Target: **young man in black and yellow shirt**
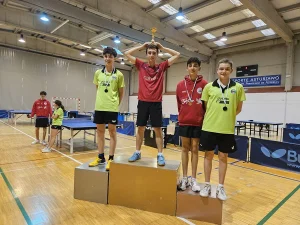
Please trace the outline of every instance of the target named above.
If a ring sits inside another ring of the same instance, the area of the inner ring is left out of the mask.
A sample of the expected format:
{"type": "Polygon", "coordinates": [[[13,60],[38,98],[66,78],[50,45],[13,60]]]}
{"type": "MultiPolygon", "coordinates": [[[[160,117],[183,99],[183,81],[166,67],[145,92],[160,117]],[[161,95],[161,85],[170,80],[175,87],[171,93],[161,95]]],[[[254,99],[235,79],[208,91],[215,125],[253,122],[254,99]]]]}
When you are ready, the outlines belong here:
{"type": "Polygon", "coordinates": [[[212,165],[212,160],[214,156],[214,150],[218,145],[219,167],[219,184],[217,190],[217,197],[221,200],[226,200],[227,198],[224,187],[224,183],[227,167],[227,160],[228,154],[237,151],[234,135],[236,120],[236,116],[241,112],[243,103],[246,99],[244,89],[242,85],[231,80],[230,79],[230,75],[233,71],[233,62],[227,59],[221,59],[218,64],[217,73],[219,78],[213,82],[206,85],[203,91],[201,100],[205,102],[206,110],[201,135],[201,143],[202,147],[205,151],[204,169],[205,175],[205,187],[200,191],[200,195],[204,197],[208,197],[211,191],[210,180],[212,165]]]}

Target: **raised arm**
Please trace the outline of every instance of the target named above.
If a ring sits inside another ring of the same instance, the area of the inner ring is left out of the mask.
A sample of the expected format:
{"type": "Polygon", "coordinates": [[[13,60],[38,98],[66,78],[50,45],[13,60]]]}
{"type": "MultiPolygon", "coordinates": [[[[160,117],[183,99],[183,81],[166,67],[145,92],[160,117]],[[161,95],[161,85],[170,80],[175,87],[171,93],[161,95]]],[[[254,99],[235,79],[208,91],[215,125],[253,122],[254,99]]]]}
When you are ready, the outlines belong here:
{"type": "Polygon", "coordinates": [[[180,53],[174,50],[169,48],[163,47],[160,43],[156,42],[155,44],[157,45],[159,49],[163,51],[172,55],[172,57],[168,59],[168,65],[170,66],[179,58],[180,54],[180,53]]]}
{"type": "Polygon", "coordinates": [[[136,60],[136,57],[132,56],[133,53],[140,50],[144,49],[148,46],[146,45],[152,44],[149,42],[148,42],[144,43],[144,44],[140,46],[134,47],[130,49],[124,53],[125,55],[132,64],[135,64],[136,60]]]}

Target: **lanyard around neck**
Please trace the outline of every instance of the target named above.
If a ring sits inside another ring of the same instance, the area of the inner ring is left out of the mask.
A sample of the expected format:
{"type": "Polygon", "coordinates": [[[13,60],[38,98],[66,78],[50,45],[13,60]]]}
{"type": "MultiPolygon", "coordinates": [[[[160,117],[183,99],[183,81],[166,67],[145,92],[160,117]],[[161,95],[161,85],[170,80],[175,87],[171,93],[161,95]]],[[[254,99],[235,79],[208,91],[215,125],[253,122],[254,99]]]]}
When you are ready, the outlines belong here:
{"type": "Polygon", "coordinates": [[[220,91],[221,89],[222,97],[223,101],[226,107],[226,100],[224,100],[228,98],[229,87],[230,81],[228,82],[227,87],[224,91],[225,92],[227,88],[227,90],[226,97],[225,97],[220,83],[222,82],[220,81],[218,82],[221,82],[217,84],[219,84],[220,91]]]}
{"type": "Polygon", "coordinates": [[[105,67],[104,75],[105,73],[105,80],[106,90],[108,86],[109,83],[110,85],[112,78],[112,74],[114,70],[114,68],[110,74],[111,74],[110,80],[108,80],[110,82],[107,82],[107,71],[105,67]]]}
{"type": "Polygon", "coordinates": [[[194,83],[193,87],[192,92],[190,97],[189,92],[187,88],[186,79],[185,82],[185,86],[188,97],[190,102],[192,101],[193,94],[198,78],[198,76],[194,82],[194,83]]]}

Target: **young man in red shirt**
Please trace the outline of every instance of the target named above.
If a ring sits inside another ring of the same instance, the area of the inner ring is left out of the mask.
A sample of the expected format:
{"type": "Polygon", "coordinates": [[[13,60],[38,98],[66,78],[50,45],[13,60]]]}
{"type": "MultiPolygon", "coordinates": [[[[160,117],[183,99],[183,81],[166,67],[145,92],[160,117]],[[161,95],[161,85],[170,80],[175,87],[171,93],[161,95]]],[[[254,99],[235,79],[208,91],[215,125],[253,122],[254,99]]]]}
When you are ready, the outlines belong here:
{"type": "Polygon", "coordinates": [[[160,43],[154,42],[147,42],[142,45],[131,49],[125,52],[126,57],[135,65],[139,72],[138,111],[137,122],[138,130],[136,138],[136,150],[133,155],[129,158],[129,162],[133,162],[141,158],[141,146],[144,139],[144,132],[149,117],[150,115],[151,124],[154,130],[156,137],[156,142],[158,150],[157,162],[159,166],[165,166],[165,160],[162,152],[163,150],[163,142],[161,126],[162,126],[162,95],[163,89],[164,73],[170,65],[171,66],[180,55],[180,53],[171,49],[163,47],[160,43]],[[159,64],[156,64],[159,50],[166,52],[172,55],[169,59],[159,64]],[[134,53],[145,48],[148,62],[144,62],[131,55],[134,53]]]}
{"type": "Polygon", "coordinates": [[[202,78],[204,77],[198,74],[201,68],[201,63],[199,59],[195,57],[191,57],[187,62],[187,70],[189,74],[185,76],[184,80],[180,81],[177,86],[176,93],[179,116],[178,115],[179,125],[179,135],[182,141],[182,161],[183,177],[179,185],[179,190],[186,190],[187,187],[190,186],[194,192],[200,192],[200,187],[196,180],[199,146],[199,141],[201,133],[201,128],[205,111],[201,101],[202,91],[208,82],[202,78]],[[192,177],[189,183],[187,175],[189,156],[189,151],[191,151],[192,177]]]}
{"type": "Polygon", "coordinates": [[[52,115],[52,110],[50,102],[46,99],[46,97],[47,93],[45,91],[41,91],[40,94],[40,99],[36,100],[33,105],[31,114],[31,118],[33,118],[35,114],[36,116],[35,127],[36,127],[35,131],[36,135],[36,140],[31,143],[34,144],[40,143],[44,145],[46,145],[45,136],[46,138],[46,129],[49,125],[49,119],[52,115]],[[43,139],[44,140],[40,141],[39,136],[39,128],[42,127],[43,129],[43,139]]]}

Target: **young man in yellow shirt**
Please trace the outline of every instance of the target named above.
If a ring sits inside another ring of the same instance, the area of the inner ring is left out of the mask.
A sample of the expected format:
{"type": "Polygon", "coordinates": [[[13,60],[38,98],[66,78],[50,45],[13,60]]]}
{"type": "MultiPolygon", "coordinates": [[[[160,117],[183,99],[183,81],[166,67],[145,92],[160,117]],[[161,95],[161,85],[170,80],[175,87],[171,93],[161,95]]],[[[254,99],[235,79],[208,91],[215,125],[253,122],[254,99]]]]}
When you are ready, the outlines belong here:
{"type": "Polygon", "coordinates": [[[114,61],[117,56],[117,52],[112,47],[108,47],[103,50],[103,55],[105,62],[105,66],[103,69],[95,71],[94,79],[93,83],[96,85],[97,93],[96,97],[94,121],[97,125],[98,149],[98,157],[88,165],[92,167],[106,162],[104,155],[104,151],[105,135],[106,124],[108,124],[108,128],[110,136],[110,143],[109,158],[106,166],[106,170],[109,170],[110,164],[113,160],[117,141],[116,126],[118,123],[118,118],[119,106],[122,100],[124,91],[124,77],[122,73],[114,67],[114,61]]]}
{"type": "Polygon", "coordinates": [[[227,160],[228,154],[237,151],[234,135],[236,116],[241,112],[243,103],[246,99],[244,89],[242,85],[231,80],[230,79],[230,75],[233,71],[233,62],[227,59],[221,59],[218,64],[217,73],[219,78],[213,82],[206,85],[203,91],[201,100],[204,101],[206,110],[200,138],[202,147],[205,151],[204,167],[205,177],[205,187],[200,192],[200,196],[207,197],[211,194],[210,178],[212,167],[212,160],[214,156],[214,150],[218,145],[219,167],[219,184],[217,188],[217,197],[221,200],[226,200],[227,198],[224,187],[224,183],[227,167],[227,160]]]}

